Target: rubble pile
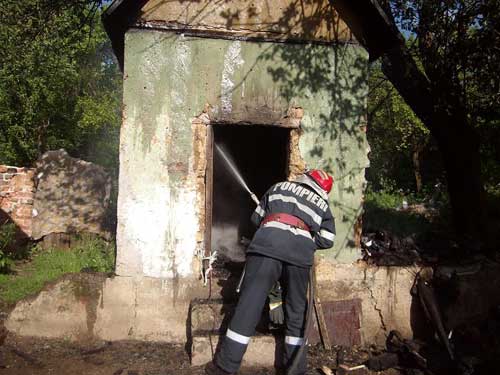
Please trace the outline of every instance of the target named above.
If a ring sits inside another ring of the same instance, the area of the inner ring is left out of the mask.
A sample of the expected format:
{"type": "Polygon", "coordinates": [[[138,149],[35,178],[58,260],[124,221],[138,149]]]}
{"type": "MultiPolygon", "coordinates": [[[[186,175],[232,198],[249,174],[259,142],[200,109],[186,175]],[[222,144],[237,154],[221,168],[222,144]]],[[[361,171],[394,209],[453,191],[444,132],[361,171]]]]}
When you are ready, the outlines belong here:
{"type": "Polygon", "coordinates": [[[367,233],[362,236],[361,244],[363,259],[369,264],[381,266],[405,266],[420,263],[424,260],[422,252],[417,244],[414,236],[408,236],[404,238],[400,238],[386,231],[374,231],[376,232],[367,233]]]}

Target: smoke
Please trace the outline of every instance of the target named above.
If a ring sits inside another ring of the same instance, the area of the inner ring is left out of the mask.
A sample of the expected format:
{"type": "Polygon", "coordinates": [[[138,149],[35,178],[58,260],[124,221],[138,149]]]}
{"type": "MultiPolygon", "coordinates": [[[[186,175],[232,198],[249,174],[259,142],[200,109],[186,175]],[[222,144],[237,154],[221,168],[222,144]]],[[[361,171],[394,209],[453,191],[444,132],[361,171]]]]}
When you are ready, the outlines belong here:
{"type": "Polygon", "coordinates": [[[245,262],[245,255],[246,247],[240,243],[239,232],[237,223],[217,223],[212,228],[212,249],[217,251],[219,256],[234,262],[245,262]]]}

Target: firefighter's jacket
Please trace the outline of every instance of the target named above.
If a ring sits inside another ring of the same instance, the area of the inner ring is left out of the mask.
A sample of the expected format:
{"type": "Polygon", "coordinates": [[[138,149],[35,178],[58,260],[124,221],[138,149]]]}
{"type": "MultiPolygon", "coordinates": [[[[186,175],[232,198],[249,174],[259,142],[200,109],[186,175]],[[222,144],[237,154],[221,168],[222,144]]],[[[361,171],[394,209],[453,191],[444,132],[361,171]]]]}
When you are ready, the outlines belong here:
{"type": "Polygon", "coordinates": [[[252,222],[259,227],[251,243],[248,248],[247,252],[261,254],[299,266],[307,267],[313,265],[314,253],[316,249],[325,249],[333,246],[335,235],[335,225],[333,216],[329,207],[326,193],[312,182],[305,175],[302,180],[281,182],[274,185],[264,195],[251,218],[252,222]],[[271,221],[260,226],[266,216],[274,213],[285,213],[295,216],[303,221],[309,228],[311,232],[282,223],[271,221]]]}

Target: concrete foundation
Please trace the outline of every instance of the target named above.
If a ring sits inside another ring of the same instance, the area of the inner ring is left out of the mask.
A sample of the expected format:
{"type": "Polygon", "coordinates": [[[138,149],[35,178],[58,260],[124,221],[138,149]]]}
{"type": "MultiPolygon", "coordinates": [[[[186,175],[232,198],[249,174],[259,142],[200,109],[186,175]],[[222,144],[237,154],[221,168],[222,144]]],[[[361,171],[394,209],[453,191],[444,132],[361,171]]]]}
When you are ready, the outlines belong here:
{"type": "MultiPolygon", "coordinates": [[[[190,335],[190,322],[189,305],[194,298],[207,298],[208,292],[198,280],[190,279],[167,280],[154,278],[108,277],[92,274],[69,275],[50,285],[37,295],[19,302],[6,321],[7,329],[19,335],[45,337],[62,337],[72,340],[88,339],[115,340],[140,340],[185,343],[190,335]]],[[[413,333],[411,322],[412,299],[410,291],[417,269],[374,267],[358,265],[333,264],[320,260],[317,275],[322,302],[326,307],[329,301],[362,300],[359,315],[361,343],[372,343],[383,344],[387,333],[394,328],[407,337],[411,337],[413,333]]]]}
{"type": "MultiPolygon", "coordinates": [[[[275,337],[271,336],[257,336],[252,338],[249,344],[242,363],[242,367],[249,366],[271,367],[275,365],[277,357],[276,354],[276,349],[277,341],[275,337]]],[[[204,336],[198,336],[193,338],[192,351],[192,357],[191,362],[193,366],[198,366],[203,365],[212,360],[220,337],[218,335],[204,336]]]]}

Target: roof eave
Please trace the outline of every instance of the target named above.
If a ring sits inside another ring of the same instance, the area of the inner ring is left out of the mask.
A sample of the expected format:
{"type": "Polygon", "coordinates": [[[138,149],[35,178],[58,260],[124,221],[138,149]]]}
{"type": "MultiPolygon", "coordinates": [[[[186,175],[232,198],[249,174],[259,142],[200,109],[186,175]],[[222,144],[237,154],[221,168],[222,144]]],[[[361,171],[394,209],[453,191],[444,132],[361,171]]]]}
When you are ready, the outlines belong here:
{"type": "Polygon", "coordinates": [[[142,8],[149,0],[114,0],[112,4],[104,11],[101,18],[106,32],[111,40],[113,50],[118,60],[121,69],[123,70],[124,56],[124,44],[125,34],[130,27],[136,22],[142,8]]]}
{"type": "Polygon", "coordinates": [[[375,60],[394,46],[404,41],[403,37],[394,24],[390,21],[385,13],[376,0],[330,0],[330,2],[335,8],[353,33],[358,41],[368,50],[371,61],[375,60]]]}

